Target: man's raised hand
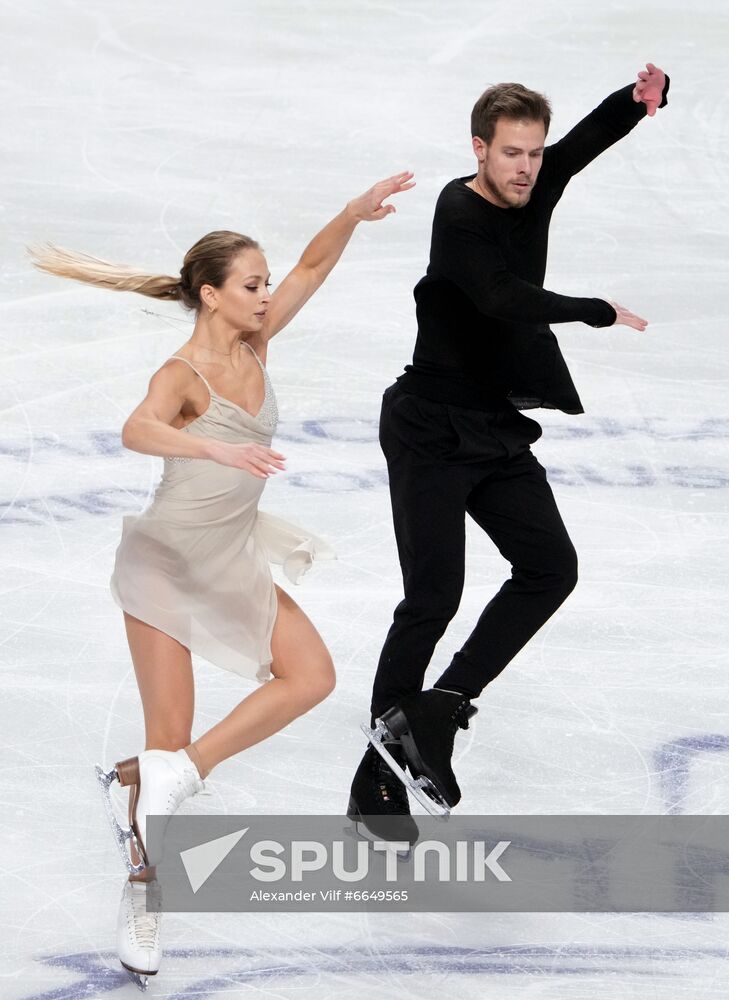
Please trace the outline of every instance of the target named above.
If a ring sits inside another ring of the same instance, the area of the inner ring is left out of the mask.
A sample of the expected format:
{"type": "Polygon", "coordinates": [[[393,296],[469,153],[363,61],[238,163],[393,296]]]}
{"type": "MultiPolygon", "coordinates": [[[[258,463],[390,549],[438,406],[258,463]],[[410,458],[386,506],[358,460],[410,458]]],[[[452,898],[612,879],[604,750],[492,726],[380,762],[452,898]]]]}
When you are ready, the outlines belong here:
{"type": "Polygon", "coordinates": [[[638,79],[633,91],[633,101],[645,103],[648,116],[654,116],[657,109],[661,103],[665,84],[665,75],[663,71],[651,63],[646,63],[646,69],[638,72],[638,79]]]}

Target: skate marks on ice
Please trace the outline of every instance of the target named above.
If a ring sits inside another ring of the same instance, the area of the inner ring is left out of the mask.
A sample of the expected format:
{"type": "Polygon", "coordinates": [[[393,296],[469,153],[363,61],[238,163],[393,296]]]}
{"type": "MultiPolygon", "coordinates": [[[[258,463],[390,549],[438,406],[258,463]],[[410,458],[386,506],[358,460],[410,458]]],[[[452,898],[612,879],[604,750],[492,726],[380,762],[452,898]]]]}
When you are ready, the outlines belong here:
{"type": "MultiPolygon", "coordinates": [[[[259,948],[165,949],[165,959],[174,987],[164,993],[164,968],[154,984],[154,992],[171,1000],[194,997],[198,1000],[208,1000],[230,991],[233,985],[271,990],[299,980],[298,988],[307,980],[335,975],[342,985],[345,978],[352,977],[351,987],[360,984],[363,976],[401,975],[414,977],[439,975],[552,977],[626,974],[641,978],[657,975],[683,977],[687,961],[726,961],[726,948],[632,947],[509,945],[478,949],[463,947],[427,946],[383,948],[349,947],[286,949],[284,953],[259,948]],[[220,970],[215,976],[194,970],[196,966],[209,969],[213,963],[220,970]],[[180,984],[181,976],[189,977],[184,986],[180,984]]],[[[118,968],[115,953],[94,951],[44,957],[42,964],[79,976],[76,982],[28,995],[22,1000],[77,1000],[111,994],[131,987],[127,974],[118,968]]]]}

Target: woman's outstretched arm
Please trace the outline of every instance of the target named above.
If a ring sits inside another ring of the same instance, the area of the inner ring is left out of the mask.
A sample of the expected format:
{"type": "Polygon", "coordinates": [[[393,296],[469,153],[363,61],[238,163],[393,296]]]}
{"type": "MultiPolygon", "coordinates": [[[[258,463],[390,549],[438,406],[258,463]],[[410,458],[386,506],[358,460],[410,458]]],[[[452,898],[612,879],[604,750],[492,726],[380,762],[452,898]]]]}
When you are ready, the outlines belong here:
{"type": "Polygon", "coordinates": [[[289,323],[305,303],[322,284],[339,259],[359,222],[364,221],[377,221],[396,211],[395,206],[382,204],[386,198],[414,187],[413,173],[408,171],[393,176],[376,184],[366,192],[353,200],[315,236],[305,249],[298,263],[273,292],[268,308],[265,324],[261,332],[262,339],[267,342],[289,323]]]}

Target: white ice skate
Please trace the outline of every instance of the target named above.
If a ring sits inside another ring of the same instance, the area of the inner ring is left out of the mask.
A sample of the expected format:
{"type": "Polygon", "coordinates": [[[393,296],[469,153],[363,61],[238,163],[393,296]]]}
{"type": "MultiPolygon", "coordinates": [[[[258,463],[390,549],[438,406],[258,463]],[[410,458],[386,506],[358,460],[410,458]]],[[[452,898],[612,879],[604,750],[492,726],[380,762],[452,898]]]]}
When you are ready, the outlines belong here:
{"type": "Polygon", "coordinates": [[[155,881],[148,882],[127,882],[122,893],[117,924],[117,949],[120,962],[138,988],[143,991],[147,989],[148,977],[157,974],[161,961],[160,929],[161,917],[160,912],[148,912],[147,907],[148,894],[154,894],[158,902],[159,884],[155,881]]]}
{"type": "Polygon", "coordinates": [[[374,748],[383,758],[394,773],[429,814],[446,819],[450,814],[450,807],[444,801],[431,781],[425,775],[414,778],[403,769],[387,749],[387,743],[396,742],[386,725],[381,719],[376,719],[376,724],[374,730],[365,724],[360,727],[374,748]]]}
{"type": "Polygon", "coordinates": [[[135,757],[118,763],[108,773],[96,764],[97,778],[102,788],[107,815],[124,862],[129,872],[137,874],[161,860],[158,856],[150,857],[146,845],[146,819],[148,815],[172,816],[185,799],[202,791],[203,784],[196,767],[184,750],[177,751],[147,750],[135,757]],[[122,826],[115,815],[109,789],[115,779],[124,787],[133,786],[131,826],[122,826]],[[126,848],[127,841],[134,845],[141,860],[140,864],[134,865],[126,848]]]}

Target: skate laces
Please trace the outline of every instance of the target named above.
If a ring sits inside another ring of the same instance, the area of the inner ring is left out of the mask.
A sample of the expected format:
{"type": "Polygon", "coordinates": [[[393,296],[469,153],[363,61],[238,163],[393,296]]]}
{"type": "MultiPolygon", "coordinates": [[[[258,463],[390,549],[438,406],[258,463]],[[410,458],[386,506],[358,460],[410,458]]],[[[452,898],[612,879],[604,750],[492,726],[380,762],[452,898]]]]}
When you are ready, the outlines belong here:
{"type": "Polygon", "coordinates": [[[448,755],[452,756],[456,734],[459,728],[465,730],[469,729],[468,718],[469,720],[471,706],[469,701],[466,700],[459,703],[455,708],[447,723],[446,736],[448,751],[448,755]]]}
{"type": "Polygon", "coordinates": [[[168,798],[168,811],[175,812],[185,799],[194,795],[204,786],[194,765],[191,760],[190,767],[186,767],[182,773],[177,774],[175,784],[170,790],[168,798]]]}
{"type": "Polygon", "coordinates": [[[134,937],[139,947],[151,949],[156,948],[160,922],[160,913],[147,911],[147,891],[151,892],[155,897],[159,899],[159,889],[149,889],[149,883],[129,883],[132,887],[130,893],[131,899],[132,921],[134,937]],[[139,885],[143,886],[142,890],[135,888],[139,885]]]}
{"type": "MultiPolygon", "coordinates": [[[[476,710],[467,697],[463,696],[455,707],[449,721],[449,727],[451,727],[454,737],[457,727],[466,730],[469,728],[469,719],[472,715],[476,714],[476,710]]],[[[433,688],[439,691],[445,689],[433,688]]],[[[448,692],[454,694],[456,692],[448,692]]]]}

